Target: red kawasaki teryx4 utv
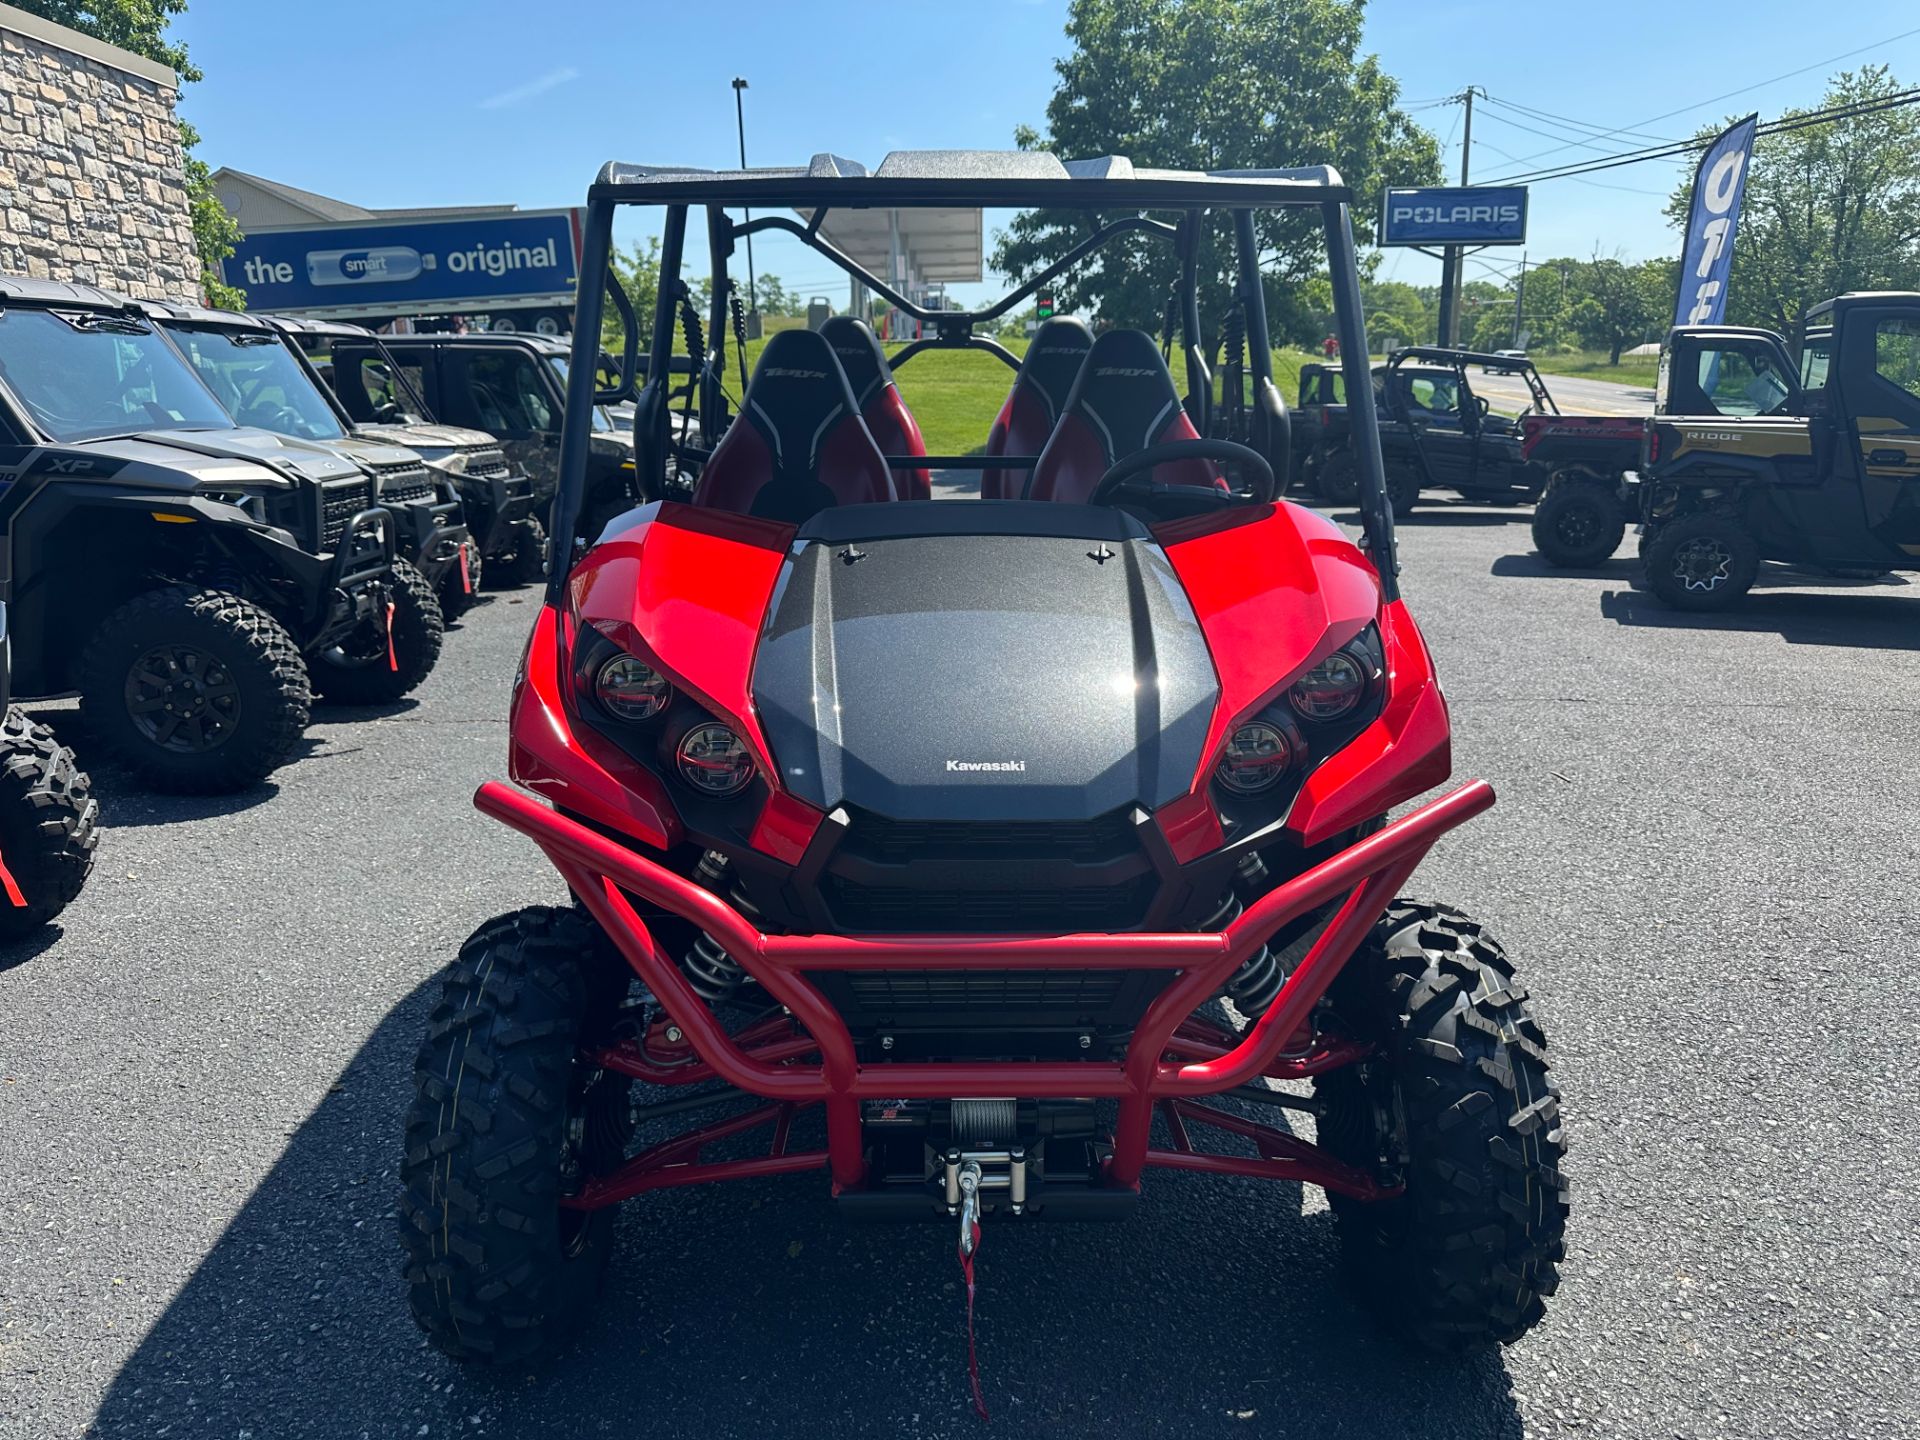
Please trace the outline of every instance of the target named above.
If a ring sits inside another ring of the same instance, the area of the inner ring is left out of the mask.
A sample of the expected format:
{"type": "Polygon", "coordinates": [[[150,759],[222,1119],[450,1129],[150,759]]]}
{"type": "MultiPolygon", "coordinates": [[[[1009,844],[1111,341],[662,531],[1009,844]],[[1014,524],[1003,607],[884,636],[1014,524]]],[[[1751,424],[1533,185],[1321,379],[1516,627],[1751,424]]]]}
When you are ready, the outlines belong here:
{"type": "Polygon", "coordinates": [[[1329,168],[1209,174],[1137,169],[1126,160],[945,152],[732,173],[607,166],[591,188],[548,591],[513,694],[510,786],[485,784],[476,804],[541,845],[573,893],[572,908],[526,908],[483,925],[454,962],[419,1056],[406,1140],[403,1226],[414,1315],[439,1347],[460,1358],[520,1361],[578,1320],[604,1274],[619,1203],[662,1188],[821,1171],[849,1213],[956,1221],[967,1266],[984,1226],[1128,1215],[1150,1167],[1309,1182],[1328,1192],[1366,1300],[1419,1341],[1453,1353],[1516,1339],[1540,1319],[1564,1249],[1563,1139],[1541,1031],[1502,947],[1460,910],[1399,897],[1429,847],[1495,799],[1479,780],[1388,820],[1450,773],[1448,714],[1420,633],[1398,594],[1344,183],[1329,168]],[[1169,245],[1189,397],[1181,402],[1163,359],[1173,340],[1115,328],[1091,338],[1064,394],[1039,394],[1022,371],[984,453],[882,453],[874,431],[917,437],[891,380],[858,396],[827,337],[778,332],[731,396],[741,328],[727,261],[744,235],[791,233],[925,327],[892,364],[934,348],[1010,353],[974,333],[1107,241],[1169,245]],[[1258,255],[1280,207],[1302,208],[1325,228],[1361,479],[1364,544],[1274,493],[1287,468],[1287,417],[1273,380],[1258,255]],[[918,215],[988,206],[1069,208],[1104,220],[1072,254],[979,314],[922,310],[833,241],[843,209],[918,215]],[[662,270],[649,353],[670,354],[680,327],[699,374],[652,374],[636,400],[639,509],[577,536],[593,407],[631,391],[640,327],[607,265],[619,205],[663,206],[662,270]],[[1251,390],[1236,440],[1219,438],[1200,341],[1195,265],[1201,242],[1232,247],[1251,390]],[[920,472],[995,471],[998,498],[900,499],[920,472]],[[694,217],[703,217],[714,299],[703,323],[680,276],[694,217]],[[622,386],[595,393],[605,300],[626,320],[622,386]],[[1312,1144],[1283,1124],[1288,1110],[1312,1117],[1312,1144]],[[1312,1079],[1311,1097],[1266,1082],[1312,1079]]]}

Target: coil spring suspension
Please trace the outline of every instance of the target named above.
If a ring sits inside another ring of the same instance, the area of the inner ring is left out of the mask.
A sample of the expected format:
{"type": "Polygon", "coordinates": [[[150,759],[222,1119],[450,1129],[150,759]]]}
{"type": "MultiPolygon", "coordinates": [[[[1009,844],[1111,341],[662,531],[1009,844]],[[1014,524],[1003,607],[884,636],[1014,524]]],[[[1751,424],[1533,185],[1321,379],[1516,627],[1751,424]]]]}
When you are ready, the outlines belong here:
{"type": "MultiPolygon", "coordinates": [[[[702,932],[684,957],[682,967],[694,992],[710,1004],[724,1004],[730,1000],[746,978],[746,971],[708,933],[702,932]]],[[[731,871],[730,862],[717,852],[707,851],[696,866],[692,878],[705,888],[724,895],[741,915],[750,921],[758,921],[760,912],[737,882],[723,891],[731,871]]]]}
{"type": "MultiPolygon", "coordinates": [[[[1286,974],[1269,946],[1264,944],[1239,967],[1223,989],[1242,1015],[1255,1019],[1271,1006],[1285,984],[1286,974]]],[[[1205,931],[1222,931],[1243,913],[1244,906],[1237,886],[1224,892],[1217,908],[1200,926],[1205,931]]],[[[1250,853],[1239,865],[1239,879],[1251,888],[1257,888],[1267,876],[1267,869],[1257,854],[1250,853]]]]}

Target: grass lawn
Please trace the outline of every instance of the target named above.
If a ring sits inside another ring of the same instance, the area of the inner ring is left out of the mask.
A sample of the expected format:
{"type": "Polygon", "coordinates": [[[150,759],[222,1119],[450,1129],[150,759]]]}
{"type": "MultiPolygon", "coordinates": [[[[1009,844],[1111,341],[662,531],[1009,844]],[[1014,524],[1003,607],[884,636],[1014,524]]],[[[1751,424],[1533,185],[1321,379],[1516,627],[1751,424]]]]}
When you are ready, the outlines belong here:
{"type": "Polygon", "coordinates": [[[1563,354],[1530,354],[1529,358],[1543,375],[1560,375],[1609,381],[1631,385],[1651,386],[1657,381],[1658,356],[1623,356],[1619,366],[1609,365],[1606,351],[1563,354]]]}

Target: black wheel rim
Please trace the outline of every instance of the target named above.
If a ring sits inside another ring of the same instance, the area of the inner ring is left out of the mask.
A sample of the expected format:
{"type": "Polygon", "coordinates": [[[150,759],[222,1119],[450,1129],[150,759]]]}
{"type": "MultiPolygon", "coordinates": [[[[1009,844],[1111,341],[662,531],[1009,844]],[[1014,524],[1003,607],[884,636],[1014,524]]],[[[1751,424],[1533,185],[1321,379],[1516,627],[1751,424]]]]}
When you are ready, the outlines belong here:
{"type": "Polygon", "coordinates": [[[137,732],[151,743],[173,753],[192,754],[210,751],[226,741],[237,728],[241,712],[239,685],[230,670],[209,652],[186,645],[162,645],[144,652],[130,668],[123,693],[128,714],[137,732]]]}
{"type": "Polygon", "coordinates": [[[1582,548],[1594,542],[1599,532],[1599,522],[1591,506],[1573,505],[1563,509],[1555,524],[1555,535],[1561,543],[1570,548],[1582,548]]]}
{"type": "Polygon", "coordinates": [[[1673,576],[1687,591],[1705,593],[1716,589],[1730,578],[1733,556],[1723,542],[1712,536],[1699,536],[1684,543],[1676,549],[1672,569],[1673,576]]]}

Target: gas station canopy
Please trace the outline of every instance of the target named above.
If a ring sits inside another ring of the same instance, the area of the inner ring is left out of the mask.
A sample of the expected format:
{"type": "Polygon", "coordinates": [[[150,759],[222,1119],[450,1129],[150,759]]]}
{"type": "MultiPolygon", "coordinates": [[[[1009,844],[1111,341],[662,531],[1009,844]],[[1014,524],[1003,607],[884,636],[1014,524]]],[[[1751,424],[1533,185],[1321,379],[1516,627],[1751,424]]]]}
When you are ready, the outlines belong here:
{"type": "MultiPolygon", "coordinates": [[[[981,209],[912,209],[866,209],[830,210],[820,228],[820,235],[868,271],[904,288],[959,283],[977,283],[983,279],[984,227],[981,209]]],[[[812,212],[800,211],[802,217],[811,222],[812,212]]]]}

